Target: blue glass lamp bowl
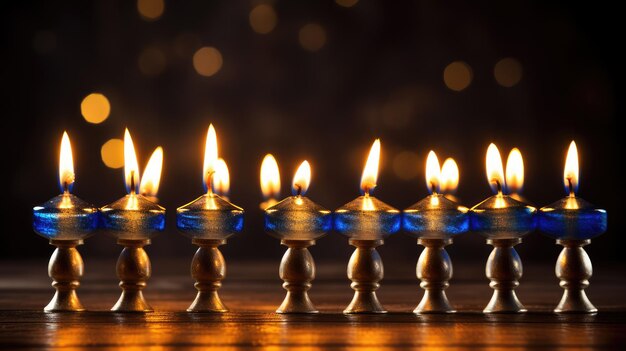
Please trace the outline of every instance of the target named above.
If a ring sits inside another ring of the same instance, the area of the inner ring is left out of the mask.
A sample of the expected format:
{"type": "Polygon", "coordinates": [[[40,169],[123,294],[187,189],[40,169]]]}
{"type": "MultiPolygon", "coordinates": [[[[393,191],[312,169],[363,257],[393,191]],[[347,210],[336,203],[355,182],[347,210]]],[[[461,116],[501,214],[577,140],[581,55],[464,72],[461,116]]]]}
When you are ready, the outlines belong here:
{"type": "Polygon", "coordinates": [[[402,225],[404,230],[412,236],[419,238],[442,239],[446,239],[459,234],[469,231],[469,221],[468,208],[459,205],[440,194],[433,194],[404,210],[402,214],[402,225]]]}
{"type": "Polygon", "coordinates": [[[224,240],[237,233],[241,232],[243,228],[244,218],[244,210],[215,194],[205,194],[191,202],[177,209],[177,228],[185,235],[192,238],[211,240],[224,240]]]}
{"type": "Polygon", "coordinates": [[[265,210],[264,221],[264,226],[267,233],[281,240],[317,240],[326,234],[332,227],[332,215],[330,211],[317,204],[308,198],[300,196],[291,196],[281,201],[275,205],[265,210]]]}
{"type": "Polygon", "coordinates": [[[45,238],[52,240],[66,240],[71,241],[82,240],[94,234],[98,226],[98,218],[99,216],[97,208],[72,194],[68,193],[64,193],[53,198],[44,203],[33,208],[33,230],[38,234],[45,238]]]}
{"type": "Polygon", "coordinates": [[[537,225],[537,209],[506,195],[494,195],[473,207],[470,211],[470,228],[472,231],[479,232],[488,239],[516,239],[522,237],[536,229],[537,225]]]}
{"type": "Polygon", "coordinates": [[[567,197],[540,209],[539,216],[539,229],[546,235],[557,240],[588,240],[603,234],[607,229],[607,212],[603,209],[598,208],[584,200],[577,197],[567,197]]]}
{"type": "Polygon", "coordinates": [[[100,209],[101,213],[101,227],[107,232],[122,240],[145,240],[150,239],[165,229],[165,208],[149,200],[141,194],[130,194],[100,209]]]}
{"type": "Polygon", "coordinates": [[[399,231],[401,226],[401,215],[400,211],[372,196],[361,196],[349,203],[344,205],[336,210],[333,215],[333,226],[336,231],[352,239],[359,240],[381,240],[399,231]]]}

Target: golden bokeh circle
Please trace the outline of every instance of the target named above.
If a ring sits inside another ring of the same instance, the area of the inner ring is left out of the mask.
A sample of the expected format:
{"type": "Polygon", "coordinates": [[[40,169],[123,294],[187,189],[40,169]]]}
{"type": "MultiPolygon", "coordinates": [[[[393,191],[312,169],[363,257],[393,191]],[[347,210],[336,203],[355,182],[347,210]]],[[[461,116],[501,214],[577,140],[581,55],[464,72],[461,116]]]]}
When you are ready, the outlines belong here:
{"type": "Polygon", "coordinates": [[[443,79],[446,86],[450,89],[454,91],[461,91],[465,89],[470,85],[473,78],[472,68],[466,63],[462,61],[454,61],[445,67],[443,74],[443,79]]]}
{"type": "Polygon", "coordinates": [[[219,50],[213,47],[203,47],[197,50],[193,56],[193,65],[197,73],[203,76],[209,77],[214,75],[221,69],[223,62],[222,56],[219,50]]]}
{"type": "Polygon", "coordinates": [[[111,139],[102,145],[101,150],[101,157],[103,162],[107,167],[116,169],[124,166],[124,145],[123,140],[119,139],[111,139]]]}
{"type": "Polygon", "coordinates": [[[97,124],[101,123],[109,117],[111,108],[110,103],[106,96],[100,93],[91,93],[85,97],[82,101],[80,106],[82,115],[85,120],[90,123],[97,124]]]}

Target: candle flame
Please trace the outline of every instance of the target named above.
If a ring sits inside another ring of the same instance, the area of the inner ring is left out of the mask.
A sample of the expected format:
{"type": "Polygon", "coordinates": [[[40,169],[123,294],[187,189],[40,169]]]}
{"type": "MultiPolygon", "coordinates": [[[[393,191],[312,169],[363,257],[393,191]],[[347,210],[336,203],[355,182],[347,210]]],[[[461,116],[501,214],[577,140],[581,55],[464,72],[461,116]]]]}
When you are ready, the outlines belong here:
{"type": "Polygon", "coordinates": [[[372,145],[369,154],[366,164],[364,168],[361,180],[361,189],[365,194],[369,194],[377,185],[378,170],[379,166],[380,154],[381,150],[380,139],[376,139],[372,145]]]}
{"type": "Polygon", "coordinates": [[[428,190],[432,193],[438,193],[440,188],[441,171],[438,159],[434,151],[431,150],[428,155],[426,165],[426,183],[428,190]]]}
{"type": "Polygon", "coordinates": [[[487,178],[491,188],[494,193],[501,194],[502,190],[505,186],[504,172],[503,168],[502,161],[499,151],[495,144],[491,143],[488,148],[486,156],[486,164],[487,178]]]}
{"type": "Polygon", "coordinates": [[[522,155],[518,148],[513,148],[509,154],[506,165],[506,182],[507,188],[509,193],[513,194],[517,194],[521,193],[524,183],[524,165],[522,155]]]}
{"type": "Polygon", "coordinates": [[[213,191],[211,185],[212,179],[216,170],[216,166],[218,158],[218,154],[217,139],[215,129],[211,123],[208,130],[205,148],[204,162],[203,169],[203,178],[205,189],[209,192],[213,191]]]}
{"type": "Polygon", "coordinates": [[[68,134],[64,131],[62,138],[60,150],[59,169],[59,182],[62,192],[69,192],[75,180],[75,175],[74,171],[73,158],[70,140],[68,134]]]}
{"type": "Polygon", "coordinates": [[[294,195],[304,195],[308,189],[310,184],[311,174],[311,168],[309,162],[305,160],[301,164],[294,175],[292,189],[294,195]]]}
{"type": "Polygon", "coordinates": [[[132,139],[128,129],[126,127],[124,138],[124,165],[126,188],[128,193],[137,193],[137,187],[140,182],[140,177],[138,164],[132,139]]]}
{"type": "Polygon", "coordinates": [[[230,186],[230,180],[228,167],[224,159],[219,158],[216,163],[215,172],[213,178],[213,191],[219,195],[227,198],[229,192],[230,186]]]}
{"type": "Polygon", "coordinates": [[[163,150],[161,146],[158,146],[153,152],[144,171],[141,181],[139,189],[140,194],[151,197],[156,197],[158,192],[162,170],[163,162],[163,150]]]}
{"type": "Polygon", "coordinates": [[[570,196],[574,196],[578,189],[579,181],[579,161],[576,143],[573,140],[570,144],[567,155],[564,170],[564,183],[566,191],[570,196]]]}
{"type": "Polygon", "coordinates": [[[459,170],[457,164],[453,158],[447,158],[444,162],[441,171],[441,180],[440,191],[444,194],[454,194],[458,188],[459,180],[459,170]]]}
{"type": "Polygon", "coordinates": [[[272,154],[266,154],[262,162],[260,174],[260,181],[262,193],[265,199],[275,198],[279,198],[281,185],[280,179],[280,175],[278,165],[276,160],[272,154]]]}

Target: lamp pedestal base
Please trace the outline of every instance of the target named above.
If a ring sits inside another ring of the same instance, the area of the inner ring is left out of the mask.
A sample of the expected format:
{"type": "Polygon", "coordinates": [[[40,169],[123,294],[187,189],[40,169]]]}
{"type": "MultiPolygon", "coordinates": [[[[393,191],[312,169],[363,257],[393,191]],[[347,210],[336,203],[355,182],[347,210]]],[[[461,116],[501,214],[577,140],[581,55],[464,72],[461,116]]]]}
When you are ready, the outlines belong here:
{"type": "Polygon", "coordinates": [[[486,276],[491,280],[490,287],[495,290],[492,297],[486,308],[482,311],[485,313],[521,313],[527,311],[517,297],[514,290],[519,284],[518,280],[521,278],[523,273],[522,262],[514,246],[522,242],[520,237],[515,239],[488,239],[486,242],[494,247],[490,255],[486,265],[486,276]]]}
{"type": "Polygon", "coordinates": [[[120,280],[119,286],[122,288],[122,293],[118,301],[111,309],[111,311],[118,312],[153,312],[152,307],[148,304],[143,295],[142,291],[147,285],[147,281],[151,275],[151,264],[148,256],[143,247],[150,244],[150,239],[140,240],[136,240],[118,239],[117,244],[125,246],[118,259],[116,266],[117,275],[120,280]]]}
{"type": "Polygon", "coordinates": [[[355,292],[352,301],[343,312],[346,314],[356,314],[387,313],[387,312],[380,303],[375,292],[380,286],[379,281],[383,280],[384,272],[382,259],[376,250],[377,246],[383,245],[384,240],[364,240],[350,239],[348,244],[357,247],[352,255],[348,264],[347,273],[348,278],[352,281],[351,287],[355,292]]]}
{"type": "Polygon", "coordinates": [[[84,266],[82,258],[76,247],[82,244],[83,240],[50,240],[50,244],[57,247],[49,259],[48,270],[49,277],[53,279],[52,285],[56,290],[55,294],[47,306],[43,307],[45,312],[76,312],[85,310],[78,297],[76,291],[80,284],[79,280],[83,276],[84,266]]]}
{"type": "Polygon", "coordinates": [[[452,244],[452,239],[430,239],[420,238],[417,243],[425,247],[421,254],[417,263],[416,272],[417,276],[421,281],[420,286],[425,290],[423,298],[413,312],[417,314],[438,313],[454,313],[455,311],[448,300],[445,290],[449,285],[448,281],[451,279],[453,271],[452,263],[444,246],[452,244]]]}
{"type": "Polygon", "coordinates": [[[553,312],[560,313],[596,313],[597,309],[588,299],[584,290],[589,286],[589,279],[593,273],[591,261],[583,246],[590,244],[591,240],[557,240],[557,244],[562,245],[563,249],[558,257],[555,269],[556,276],[560,279],[560,285],[564,290],[561,300],[553,312]]]}
{"type": "Polygon", "coordinates": [[[199,246],[192,260],[191,267],[191,276],[197,281],[194,285],[198,292],[195,299],[186,311],[191,312],[221,313],[229,311],[221,300],[217,291],[222,285],[221,281],[226,277],[226,264],[223,256],[218,247],[221,245],[226,244],[226,240],[198,239],[196,238],[191,240],[193,244],[199,246]]]}
{"type": "Polygon", "coordinates": [[[286,314],[293,313],[319,313],[309,298],[308,291],[312,286],[311,282],[315,279],[315,264],[313,258],[307,248],[315,244],[315,240],[281,240],[281,244],[288,247],[281,261],[279,272],[280,278],[284,281],[283,288],[287,290],[286,296],[276,313],[286,314]]]}

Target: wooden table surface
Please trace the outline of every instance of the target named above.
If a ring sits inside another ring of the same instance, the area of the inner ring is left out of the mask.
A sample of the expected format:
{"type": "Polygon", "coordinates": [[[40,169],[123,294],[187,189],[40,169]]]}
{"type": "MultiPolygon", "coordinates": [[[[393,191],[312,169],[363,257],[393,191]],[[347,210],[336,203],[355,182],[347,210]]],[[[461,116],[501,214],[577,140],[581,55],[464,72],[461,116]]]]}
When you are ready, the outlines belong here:
{"type": "Polygon", "coordinates": [[[188,273],[188,263],[182,260],[153,262],[153,275],[145,294],[157,312],[145,314],[120,314],[107,311],[117,299],[119,290],[114,272],[114,260],[86,262],[86,273],[78,294],[89,312],[52,314],[41,311],[53,294],[46,272],[46,261],[34,262],[3,262],[0,266],[0,347],[7,349],[50,349],[79,350],[87,349],[160,350],[181,349],[260,350],[322,350],[333,349],[386,350],[411,349],[448,350],[474,348],[484,350],[504,349],[509,350],[543,349],[556,350],[602,349],[626,349],[626,290],[624,266],[597,268],[588,295],[601,311],[594,315],[557,315],[550,312],[560,298],[561,292],[550,264],[527,266],[517,295],[531,312],[519,315],[485,315],[480,312],[489,299],[491,292],[481,264],[455,264],[455,277],[448,291],[449,298],[460,312],[450,315],[415,315],[409,312],[417,305],[422,294],[417,281],[411,273],[415,268],[413,263],[394,273],[388,269],[379,294],[380,300],[391,313],[384,315],[343,315],[341,311],[351,299],[352,293],[342,264],[318,265],[318,276],[310,293],[312,300],[323,313],[316,315],[278,315],[273,312],[285,296],[277,275],[278,263],[232,263],[220,294],[231,312],[223,314],[194,314],[183,312],[193,299],[195,291],[188,273]]]}

